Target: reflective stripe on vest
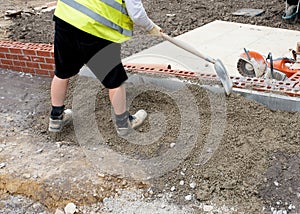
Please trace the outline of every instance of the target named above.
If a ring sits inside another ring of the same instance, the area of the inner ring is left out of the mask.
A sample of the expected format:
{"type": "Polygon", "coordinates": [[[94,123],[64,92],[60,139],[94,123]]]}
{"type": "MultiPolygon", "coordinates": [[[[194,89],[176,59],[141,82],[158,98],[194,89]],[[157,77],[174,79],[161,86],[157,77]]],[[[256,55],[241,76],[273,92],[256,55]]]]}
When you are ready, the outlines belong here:
{"type": "Polygon", "coordinates": [[[128,15],[128,13],[126,9],[122,6],[123,5],[115,1],[109,0],[101,0],[102,2],[121,12],[125,15],[128,15]]]}
{"type": "MultiPolygon", "coordinates": [[[[109,20],[90,9],[73,0],[62,0],[60,1],[75,9],[86,15],[96,21],[119,32],[121,34],[130,37],[133,35],[133,32],[134,31],[125,29],[109,20]]],[[[110,6],[124,14],[127,15],[127,12],[125,8],[121,7],[123,6],[117,3],[118,2],[112,1],[116,3],[114,4],[113,5],[110,1],[109,6],[110,6]],[[125,14],[123,10],[125,10],[126,12],[126,14],[125,14]],[[120,10],[121,8],[121,12],[120,10]]],[[[100,0],[104,3],[109,2],[109,0],[100,0]]]]}

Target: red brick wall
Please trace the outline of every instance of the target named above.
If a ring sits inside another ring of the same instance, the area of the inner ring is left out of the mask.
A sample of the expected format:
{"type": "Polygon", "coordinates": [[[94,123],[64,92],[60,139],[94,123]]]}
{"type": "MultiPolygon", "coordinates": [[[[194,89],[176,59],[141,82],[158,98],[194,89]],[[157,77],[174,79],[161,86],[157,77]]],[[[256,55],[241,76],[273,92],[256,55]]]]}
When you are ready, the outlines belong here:
{"type": "Polygon", "coordinates": [[[26,43],[7,41],[0,41],[0,68],[8,69],[23,72],[30,73],[34,75],[40,75],[44,76],[53,77],[54,73],[54,58],[53,45],[45,44],[26,43]]]}

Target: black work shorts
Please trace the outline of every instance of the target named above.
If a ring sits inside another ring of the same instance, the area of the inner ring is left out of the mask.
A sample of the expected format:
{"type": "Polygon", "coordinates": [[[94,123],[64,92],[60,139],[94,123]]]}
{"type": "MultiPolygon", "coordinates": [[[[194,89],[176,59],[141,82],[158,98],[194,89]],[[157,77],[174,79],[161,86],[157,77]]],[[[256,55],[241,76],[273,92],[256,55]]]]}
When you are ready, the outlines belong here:
{"type": "Polygon", "coordinates": [[[58,18],[54,16],[55,26],[54,51],[55,63],[55,75],[62,79],[66,79],[78,74],[83,65],[87,65],[106,88],[112,89],[120,86],[128,78],[122,63],[120,54],[121,50],[121,44],[115,43],[92,35],[78,29],[58,18]]]}

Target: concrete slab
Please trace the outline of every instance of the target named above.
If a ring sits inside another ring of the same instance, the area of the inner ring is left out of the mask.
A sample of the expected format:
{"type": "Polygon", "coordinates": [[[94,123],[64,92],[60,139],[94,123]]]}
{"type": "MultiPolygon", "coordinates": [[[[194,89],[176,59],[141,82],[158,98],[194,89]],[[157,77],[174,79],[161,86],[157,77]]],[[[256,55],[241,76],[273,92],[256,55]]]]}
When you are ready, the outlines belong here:
{"type": "MultiPolygon", "coordinates": [[[[193,30],[177,37],[176,38],[186,42],[194,46],[201,53],[212,57],[221,59],[227,69],[229,74],[233,76],[239,76],[236,68],[236,64],[239,56],[243,51],[243,48],[256,51],[266,55],[271,51],[274,58],[285,56],[290,57],[289,49],[291,48],[295,49],[297,41],[300,41],[300,32],[296,31],[252,25],[220,21],[218,20],[193,30]]],[[[134,55],[123,60],[124,63],[166,64],[171,64],[173,69],[181,69],[198,72],[209,73],[215,73],[213,66],[201,59],[179,48],[168,42],[163,42],[159,44],[134,55]]]]}

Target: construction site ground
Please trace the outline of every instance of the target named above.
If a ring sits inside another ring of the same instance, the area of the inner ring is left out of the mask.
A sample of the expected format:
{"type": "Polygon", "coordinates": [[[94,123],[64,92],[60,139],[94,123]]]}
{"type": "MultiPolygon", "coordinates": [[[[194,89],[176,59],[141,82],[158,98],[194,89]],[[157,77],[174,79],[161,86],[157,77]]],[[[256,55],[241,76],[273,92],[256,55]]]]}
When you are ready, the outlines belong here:
{"type": "MultiPolygon", "coordinates": [[[[174,91],[185,95],[179,97],[172,91],[135,84],[128,84],[128,91],[131,95],[138,94],[129,106],[131,112],[141,108],[145,109],[151,116],[138,131],[146,139],[144,145],[134,144],[127,140],[117,137],[111,117],[111,109],[107,92],[96,79],[78,76],[71,79],[65,107],[76,107],[76,118],[90,118],[92,112],[94,120],[79,120],[58,134],[51,134],[47,130],[50,107],[50,87],[51,79],[0,69],[0,213],[60,213],[70,201],[76,205],[79,213],[300,213],[300,154],[299,113],[270,110],[261,104],[248,100],[237,94],[225,98],[222,94],[211,93],[204,88],[192,86],[174,91]],[[154,173],[146,179],[144,174],[132,164],[120,172],[120,167],[114,162],[104,162],[99,155],[101,147],[106,151],[112,151],[109,155],[120,154],[126,164],[127,158],[137,165],[158,158],[165,160],[149,170],[154,173]],[[82,140],[86,137],[86,142],[95,142],[99,138],[93,131],[83,132],[85,127],[96,127],[101,133],[103,138],[100,143],[87,146],[82,140]],[[168,156],[171,149],[177,149],[178,156],[168,156]],[[161,129],[154,126],[160,123],[160,119],[165,121],[161,129]],[[208,149],[209,159],[202,155],[204,150],[208,149]],[[169,163],[174,159],[175,166],[169,163]],[[212,142],[207,148],[207,142],[212,142]]],[[[216,20],[229,21],[295,30],[299,29],[300,23],[291,25],[282,20],[281,16],[285,6],[283,1],[224,0],[220,1],[180,1],[144,0],[144,4],[149,16],[169,34],[175,36],[216,20]],[[250,7],[266,10],[263,14],[255,17],[233,16],[232,11],[250,7]]],[[[1,16],[1,39],[26,42],[53,43],[53,31],[52,12],[44,13],[34,12],[5,21],[1,16]]],[[[130,56],[163,40],[148,36],[140,28],[136,28],[134,38],[122,46],[122,58],[130,56]]],[[[8,9],[16,9],[29,10],[31,6],[40,6],[48,2],[40,0],[34,1],[10,0],[0,2],[0,10],[2,14],[8,9]]]]}

